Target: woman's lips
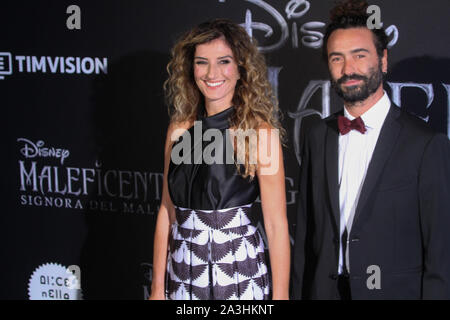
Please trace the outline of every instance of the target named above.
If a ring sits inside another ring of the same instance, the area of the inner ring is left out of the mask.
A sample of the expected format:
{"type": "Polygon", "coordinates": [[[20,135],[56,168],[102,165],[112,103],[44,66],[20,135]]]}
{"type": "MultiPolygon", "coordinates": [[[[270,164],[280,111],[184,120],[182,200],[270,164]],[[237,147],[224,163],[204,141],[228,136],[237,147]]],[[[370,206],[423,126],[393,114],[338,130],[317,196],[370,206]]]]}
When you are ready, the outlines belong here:
{"type": "Polygon", "coordinates": [[[221,80],[223,81],[204,81],[209,88],[216,88],[222,85],[225,81],[226,80],[221,80]]]}

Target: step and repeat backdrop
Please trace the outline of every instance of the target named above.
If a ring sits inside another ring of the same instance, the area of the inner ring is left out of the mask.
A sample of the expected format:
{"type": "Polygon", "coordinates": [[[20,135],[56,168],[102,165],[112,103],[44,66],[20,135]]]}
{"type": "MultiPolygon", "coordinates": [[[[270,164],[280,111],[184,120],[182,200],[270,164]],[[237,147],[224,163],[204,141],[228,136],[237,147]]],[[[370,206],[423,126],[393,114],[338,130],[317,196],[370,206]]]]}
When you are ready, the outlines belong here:
{"type": "MultiPolygon", "coordinates": [[[[171,46],[182,33],[200,22],[217,17],[228,18],[242,25],[258,42],[267,59],[270,80],[279,100],[283,115],[283,124],[288,132],[288,145],[285,149],[286,185],[290,230],[294,231],[299,160],[299,134],[303,118],[316,113],[324,117],[343,106],[330,87],[327,69],[321,58],[322,37],[333,0],[200,0],[128,1],[111,0],[81,1],[40,1],[9,1],[2,3],[0,25],[0,96],[2,106],[5,150],[2,157],[1,224],[1,278],[0,299],[148,299],[151,282],[154,228],[162,191],[163,150],[168,118],[162,90],[171,46]]],[[[370,3],[380,6],[381,20],[389,36],[389,71],[385,87],[392,100],[429,123],[436,130],[450,135],[450,42],[449,1],[378,0],[370,3]]],[[[259,203],[254,206],[254,217],[263,232],[259,203]]]]}

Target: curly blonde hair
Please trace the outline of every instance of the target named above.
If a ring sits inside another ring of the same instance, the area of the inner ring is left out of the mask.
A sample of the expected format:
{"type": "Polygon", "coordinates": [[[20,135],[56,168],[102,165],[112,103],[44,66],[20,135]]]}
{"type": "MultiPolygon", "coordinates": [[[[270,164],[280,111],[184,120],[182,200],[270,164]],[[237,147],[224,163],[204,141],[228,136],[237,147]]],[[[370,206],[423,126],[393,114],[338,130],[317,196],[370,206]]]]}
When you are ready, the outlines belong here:
{"type": "MultiPolygon", "coordinates": [[[[235,111],[229,120],[231,128],[239,130],[257,130],[262,123],[266,123],[271,127],[278,130],[280,138],[284,140],[285,132],[280,123],[281,114],[270,84],[267,77],[267,69],[264,56],[257,49],[256,41],[250,38],[244,28],[226,19],[215,19],[201,24],[184,34],[176,43],[171,52],[172,58],[167,66],[169,76],[164,85],[171,123],[192,122],[196,120],[204,98],[197,86],[194,79],[193,67],[195,50],[197,45],[204,44],[219,38],[223,38],[232,50],[234,58],[238,66],[240,78],[237,82],[232,102],[235,111]]],[[[241,167],[237,165],[238,172],[244,177],[253,177],[256,171],[257,164],[249,162],[249,142],[245,140],[245,150],[244,172],[241,172],[241,167]]]]}

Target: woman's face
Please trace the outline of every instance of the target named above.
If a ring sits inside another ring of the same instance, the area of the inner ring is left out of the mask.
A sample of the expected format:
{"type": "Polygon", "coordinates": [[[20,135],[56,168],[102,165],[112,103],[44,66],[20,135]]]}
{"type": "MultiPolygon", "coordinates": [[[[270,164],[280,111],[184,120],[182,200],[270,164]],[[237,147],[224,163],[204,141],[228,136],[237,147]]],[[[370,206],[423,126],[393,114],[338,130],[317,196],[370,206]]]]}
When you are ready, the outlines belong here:
{"type": "Polygon", "coordinates": [[[194,57],[194,75],[195,81],[199,89],[205,97],[205,103],[207,107],[224,108],[231,106],[237,81],[240,77],[237,64],[234,57],[231,49],[223,38],[219,38],[207,43],[197,45],[194,57]]]}

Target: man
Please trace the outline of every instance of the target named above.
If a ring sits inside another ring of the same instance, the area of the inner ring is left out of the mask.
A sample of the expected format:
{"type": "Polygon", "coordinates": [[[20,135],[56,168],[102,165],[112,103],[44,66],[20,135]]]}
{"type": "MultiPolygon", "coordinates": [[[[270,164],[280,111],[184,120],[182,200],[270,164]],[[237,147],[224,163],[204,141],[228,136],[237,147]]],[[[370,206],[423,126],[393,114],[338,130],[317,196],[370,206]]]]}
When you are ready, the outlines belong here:
{"type": "Polygon", "coordinates": [[[344,110],[325,119],[308,119],[309,123],[305,121],[300,182],[300,198],[293,259],[293,299],[450,299],[450,143],[445,135],[435,133],[423,122],[392,104],[383,89],[383,73],[387,73],[387,38],[383,29],[367,29],[366,22],[368,17],[366,13],[367,3],[359,1],[348,1],[335,8],[324,38],[324,55],[328,64],[333,86],[344,103],[344,110]]]}

